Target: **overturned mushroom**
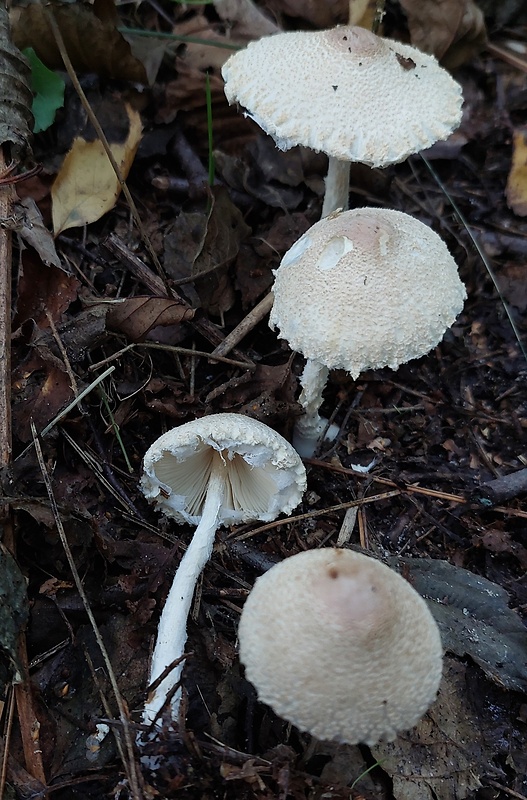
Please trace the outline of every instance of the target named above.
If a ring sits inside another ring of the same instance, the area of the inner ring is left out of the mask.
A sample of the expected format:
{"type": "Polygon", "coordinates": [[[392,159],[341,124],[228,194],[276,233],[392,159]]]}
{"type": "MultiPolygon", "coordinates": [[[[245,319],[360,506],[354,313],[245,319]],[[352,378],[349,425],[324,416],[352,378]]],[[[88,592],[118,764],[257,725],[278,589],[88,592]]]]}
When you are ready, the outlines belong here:
{"type": "Polygon", "coordinates": [[[245,667],[246,675],[256,688],[259,699],[269,705],[277,714],[320,739],[372,745],[381,740],[393,740],[397,733],[414,726],[433,702],[441,679],[442,649],[438,628],[425,602],[407,581],[385,565],[365,555],[348,550],[328,548],[303,552],[280,563],[258,578],[244,606],[239,628],[240,658],[245,667]]]}
{"type": "Polygon", "coordinates": [[[382,167],[399,162],[439,140],[446,139],[461,121],[462,96],[460,87],[433,57],[414,47],[380,37],[360,27],[344,26],[328,30],[309,32],[286,32],[262,38],[230,57],[222,69],[228,103],[237,102],[264,131],[271,135],[280,149],[286,150],[296,145],[303,145],[328,154],[330,161],[322,216],[348,206],[348,179],[340,167],[341,162],[358,161],[373,167],[382,167]]]}
{"type": "Polygon", "coordinates": [[[311,456],[326,422],[318,414],[329,369],[343,368],[355,378],[366,369],[389,367],[396,369],[399,365],[429,352],[441,339],[462,309],[466,294],[454,261],[442,239],[430,228],[407,214],[394,210],[361,208],[325,217],[309,229],[287,252],[275,273],[274,300],[269,325],[279,329],[279,336],[287,340],[291,348],[303,354],[307,361],[301,380],[303,389],[299,399],[306,413],[296,424],[294,443],[302,456],[311,456]]]}
{"type": "MultiPolygon", "coordinates": [[[[211,554],[216,530],[219,526],[256,520],[271,521],[282,512],[289,513],[300,501],[306,485],[305,470],[296,452],[286,440],[265,424],[242,415],[225,413],[209,416],[187,423],[164,434],[150,447],[144,458],[144,473],[140,485],[147,499],[154,501],[160,510],[180,523],[197,524],[193,538],[178,568],[161,616],[150,671],[150,683],[154,683],[172,662],[182,657],[187,636],[186,623],[197,579],[211,554]]],[[[167,698],[180,679],[182,667],[179,663],[148,697],[143,714],[144,723],[153,723],[167,703],[167,698]]],[[[176,715],[180,700],[179,689],[170,700],[171,717],[176,715]]]]}

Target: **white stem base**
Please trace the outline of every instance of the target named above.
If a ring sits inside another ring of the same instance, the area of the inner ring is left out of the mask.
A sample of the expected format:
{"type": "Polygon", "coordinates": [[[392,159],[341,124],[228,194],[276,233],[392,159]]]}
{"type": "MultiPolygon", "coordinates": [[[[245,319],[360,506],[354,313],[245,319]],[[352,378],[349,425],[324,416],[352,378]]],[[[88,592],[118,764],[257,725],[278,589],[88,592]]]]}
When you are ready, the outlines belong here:
{"type": "Polygon", "coordinates": [[[325,217],[339,209],[343,210],[347,210],[349,206],[350,161],[342,161],[330,156],[327,175],[325,179],[325,193],[322,210],[321,218],[325,217]]]}
{"type": "MultiPolygon", "coordinates": [[[[201,519],[190,544],[176,572],[175,577],[160,618],[158,633],[151,664],[149,684],[153,683],[173,661],[183,656],[187,637],[187,620],[197,580],[211,555],[224,491],[224,466],[219,453],[215,453],[201,519]]],[[[180,679],[184,663],[179,663],[149,696],[143,712],[143,723],[149,725],[155,720],[165,705],[168,695],[180,679]]],[[[179,688],[170,701],[170,714],[172,719],[176,719],[182,694],[179,688]]]]}
{"type": "MultiPolygon", "coordinates": [[[[327,420],[319,415],[318,411],[323,401],[323,393],[329,373],[328,369],[318,361],[308,359],[301,377],[302,390],[298,400],[304,409],[304,415],[296,422],[293,434],[293,445],[301,457],[308,458],[313,456],[320,438],[327,424],[327,420]]],[[[325,439],[332,440],[338,435],[339,429],[337,425],[331,425],[326,433],[325,439]]]]}

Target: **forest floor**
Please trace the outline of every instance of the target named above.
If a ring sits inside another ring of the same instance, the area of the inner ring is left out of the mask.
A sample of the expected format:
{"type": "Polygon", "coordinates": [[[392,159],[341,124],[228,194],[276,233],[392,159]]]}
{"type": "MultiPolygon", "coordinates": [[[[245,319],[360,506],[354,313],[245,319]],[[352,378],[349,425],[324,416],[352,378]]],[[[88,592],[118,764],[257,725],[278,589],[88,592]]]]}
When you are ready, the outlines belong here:
{"type": "MultiPolygon", "coordinates": [[[[138,111],[144,127],[127,181],[152,249],[147,248],[123,195],[100,220],[83,227],[64,225],[55,242],[61,266],[47,266],[31,246],[16,255],[12,357],[14,463],[5,493],[13,510],[13,551],[28,585],[29,619],[18,662],[28,664],[31,686],[19,687],[10,713],[8,783],[16,797],[91,798],[103,797],[236,799],[499,800],[527,797],[527,646],[523,621],[527,607],[527,511],[521,496],[527,489],[527,337],[527,179],[525,170],[510,178],[513,161],[525,163],[527,28],[515,28],[516,50],[505,50],[503,29],[453,72],[465,92],[465,115],[459,131],[427,153],[383,170],[352,166],[350,205],[395,208],[419,218],[446,240],[469,294],[460,317],[432,352],[397,369],[365,372],[356,382],[342,371],[332,372],[322,411],[341,427],[336,445],[307,461],[308,491],[292,518],[220,531],[193,604],[185,672],[186,722],[177,733],[166,731],[158,746],[165,759],[158,772],[141,774],[139,755],[130,751],[145,694],[149,657],[162,604],[192,531],[161,518],[144,500],[138,486],[145,449],[166,429],[203,415],[226,411],[255,416],[290,439],[303,360],[261,320],[222,360],[207,357],[268,291],[283,253],[319,218],[326,157],[297,148],[285,153],[224,99],[219,68],[231,50],[202,43],[212,39],[228,46],[233,35],[210,7],[150,3],[122,18],[126,26],[198,38],[187,45],[156,39],[144,63],[157,61],[155,82],[146,90],[131,81],[82,77],[82,85],[108,136],[125,139],[138,111]],[[314,741],[258,703],[237,659],[237,626],[243,602],[257,576],[277,561],[305,549],[338,545],[365,549],[401,571],[428,600],[439,623],[447,652],[440,697],[420,724],[391,743],[368,748],[314,741]],[[84,605],[86,599],[107,650],[115,679],[130,716],[128,740],[123,732],[113,688],[84,605]],[[31,420],[39,433],[108,368],[114,368],[40,438],[41,460],[32,440],[31,420]],[[215,185],[210,189],[205,70],[210,72],[215,185]],[[58,514],[87,598],[79,595],[57,525],[58,514]],[[108,722],[113,731],[97,743],[95,725],[108,722]],[[51,505],[43,476],[49,475],[57,511],[51,505]],[[162,265],[165,284],[156,270],[152,250],[162,265]],[[182,312],[178,294],[195,310],[182,312]],[[354,469],[375,459],[369,473],[354,469]]],[[[74,138],[85,134],[85,115],[70,85],[55,125],[35,139],[34,152],[44,171],[18,186],[19,197],[33,197],[48,224],[59,206],[50,189],[74,138]]],[[[278,0],[264,4],[285,27],[323,27],[342,22],[344,3],[328,3],[323,10],[298,0],[296,17],[278,0]]],[[[403,15],[392,10],[386,18],[387,35],[408,38],[403,15]]]]}

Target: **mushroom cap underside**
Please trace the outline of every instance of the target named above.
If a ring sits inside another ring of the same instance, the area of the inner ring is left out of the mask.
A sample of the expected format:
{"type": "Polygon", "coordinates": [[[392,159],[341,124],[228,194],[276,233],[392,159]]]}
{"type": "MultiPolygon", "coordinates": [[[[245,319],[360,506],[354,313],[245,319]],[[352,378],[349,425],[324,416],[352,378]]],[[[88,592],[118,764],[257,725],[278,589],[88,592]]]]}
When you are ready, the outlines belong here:
{"type": "Polygon", "coordinates": [[[257,519],[264,521],[274,520],[279,513],[289,513],[300,501],[306,486],[305,469],[296,451],[281,435],[263,423],[240,414],[225,413],[211,415],[186,423],[163,434],[148,450],[144,457],[141,487],[147,499],[154,501],[161,511],[180,522],[198,524],[205,499],[210,474],[219,457],[225,472],[225,490],[220,512],[220,524],[231,524],[257,519]]]}

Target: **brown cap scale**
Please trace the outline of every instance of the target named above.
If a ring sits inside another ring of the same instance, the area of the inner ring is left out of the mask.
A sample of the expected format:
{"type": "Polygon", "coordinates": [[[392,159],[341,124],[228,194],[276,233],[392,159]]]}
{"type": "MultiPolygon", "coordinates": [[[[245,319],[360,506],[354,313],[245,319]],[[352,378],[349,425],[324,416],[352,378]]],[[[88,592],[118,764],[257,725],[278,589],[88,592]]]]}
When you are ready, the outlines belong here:
{"type": "Polygon", "coordinates": [[[441,678],[442,650],[438,628],[425,602],[401,576],[378,561],[353,551],[328,548],[303,552],[280,563],[258,579],[244,606],[239,628],[240,658],[245,667],[247,677],[255,686],[260,700],[270,705],[277,714],[318,738],[350,743],[362,742],[371,745],[381,740],[390,740],[416,723],[434,701],[441,678]]]}

